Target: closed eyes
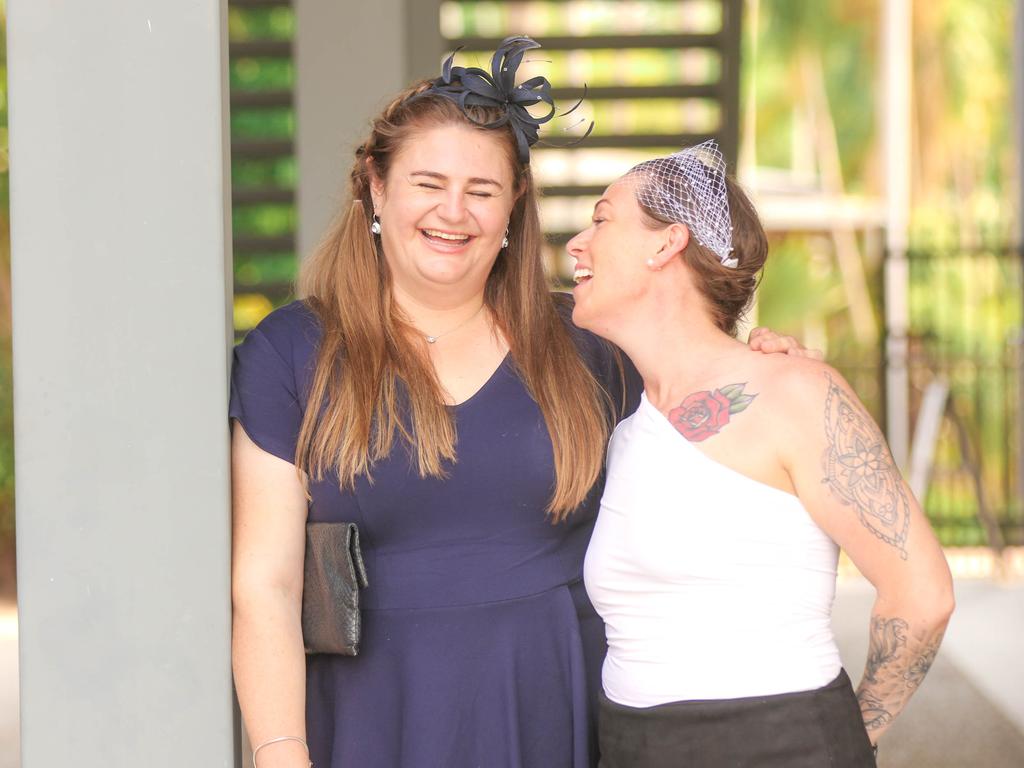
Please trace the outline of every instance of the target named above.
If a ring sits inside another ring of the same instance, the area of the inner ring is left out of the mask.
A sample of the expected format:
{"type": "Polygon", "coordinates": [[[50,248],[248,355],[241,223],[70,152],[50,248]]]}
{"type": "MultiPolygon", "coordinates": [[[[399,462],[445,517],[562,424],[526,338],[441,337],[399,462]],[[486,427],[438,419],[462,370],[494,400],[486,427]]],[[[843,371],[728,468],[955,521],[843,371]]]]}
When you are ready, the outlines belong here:
{"type": "MultiPolygon", "coordinates": [[[[426,189],[437,191],[443,190],[443,187],[433,184],[422,182],[418,182],[416,186],[426,189]]],[[[493,198],[495,195],[489,192],[471,191],[466,194],[480,198],[493,198]]]]}

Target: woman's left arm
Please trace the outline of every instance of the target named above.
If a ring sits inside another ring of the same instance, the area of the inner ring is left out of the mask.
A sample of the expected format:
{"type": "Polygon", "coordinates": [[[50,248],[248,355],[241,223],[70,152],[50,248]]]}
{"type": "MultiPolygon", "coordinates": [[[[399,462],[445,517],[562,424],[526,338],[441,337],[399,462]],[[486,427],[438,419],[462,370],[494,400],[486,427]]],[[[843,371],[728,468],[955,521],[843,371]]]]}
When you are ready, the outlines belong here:
{"type": "Polygon", "coordinates": [[[894,462],[881,432],[842,376],[826,365],[810,361],[797,362],[785,399],[787,444],[782,458],[801,500],[816,523],[842,548],[878,592],[870,620],[868,659],[856,693],[870,741],[875,744],[922,682],[935,657],[954,606],[952,580],[943,552],[926,518],[894,462]]]}

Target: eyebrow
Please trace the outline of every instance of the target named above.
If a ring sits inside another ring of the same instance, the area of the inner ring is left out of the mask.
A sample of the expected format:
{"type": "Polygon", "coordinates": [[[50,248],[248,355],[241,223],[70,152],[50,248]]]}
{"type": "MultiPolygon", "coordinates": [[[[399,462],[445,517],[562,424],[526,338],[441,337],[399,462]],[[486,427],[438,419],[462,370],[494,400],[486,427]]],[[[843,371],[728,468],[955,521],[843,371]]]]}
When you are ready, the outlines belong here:
{"type": "Polygon", "coordinates": [[[595,203],[594,208],[595,213],[597,209],[601,204],[605,204],[611,207],[614,207],[612,203],[606,198],[601,198],[595,203]]]}
{"type": "MultiPolygon", "coordinates": [[[[443,174],[437,172],[424,170],[419,170],[409,174],[410,177],[417,176],[424,176],[442,181],[447,181],[450,179],[443,174]]],[[[503,188],[502,184],[495,180],[482,177],[472,177],[467,180],[471,184],[493,185],[499,189],[503,188]]]]}

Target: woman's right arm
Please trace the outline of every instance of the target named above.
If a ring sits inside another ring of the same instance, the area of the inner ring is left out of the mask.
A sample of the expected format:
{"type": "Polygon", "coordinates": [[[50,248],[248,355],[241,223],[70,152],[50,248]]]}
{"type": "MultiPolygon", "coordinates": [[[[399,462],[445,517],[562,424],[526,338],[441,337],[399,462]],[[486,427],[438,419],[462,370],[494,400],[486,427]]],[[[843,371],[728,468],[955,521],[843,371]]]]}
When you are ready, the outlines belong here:
{"type": "MultiPolygon", "coordinates": [[[[301,606],[307,499],[294,465],[257,447],[237,421],[232,422],[233,545],[232,570],[232,597],[233,617],[232,650],[234,678],[243,718],[253,747],[276,737],[289,736],[305,739],[305,660],[301,629],[301,606]]],[[[297,741],[281,741],[267,746],[258,753],[258,768],[307,768],[309,761],[305,748],[297,741]]]]}

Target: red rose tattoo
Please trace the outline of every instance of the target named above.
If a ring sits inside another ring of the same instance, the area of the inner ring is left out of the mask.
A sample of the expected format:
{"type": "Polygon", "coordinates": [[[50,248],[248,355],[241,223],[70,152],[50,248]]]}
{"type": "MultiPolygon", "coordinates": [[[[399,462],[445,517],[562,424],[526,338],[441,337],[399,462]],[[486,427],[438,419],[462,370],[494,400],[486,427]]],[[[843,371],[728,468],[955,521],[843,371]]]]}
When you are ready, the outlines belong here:
{"type": "Polygon", "coordinates": [[[757,395],[748,395],[743,392],[746,383],[729,385],[712,391],[700,391],[688,395],[680,405],[669,412],[669,419],[673,426],[690,442],[700,442],[718,433],[730,420],[731,415],[745,410],[757,395]]]}

